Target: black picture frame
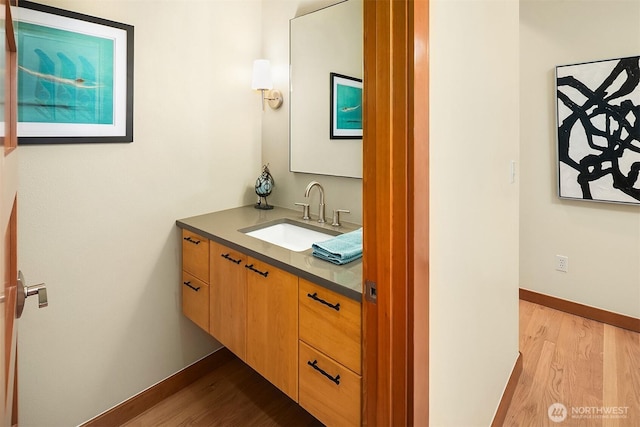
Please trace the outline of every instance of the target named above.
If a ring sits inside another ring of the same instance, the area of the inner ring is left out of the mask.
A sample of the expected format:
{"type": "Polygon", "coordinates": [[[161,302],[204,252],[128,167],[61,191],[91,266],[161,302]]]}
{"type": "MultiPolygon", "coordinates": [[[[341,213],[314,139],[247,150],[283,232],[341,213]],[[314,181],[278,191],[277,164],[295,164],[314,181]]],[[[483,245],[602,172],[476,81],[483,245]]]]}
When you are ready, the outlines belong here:
{"type": "Polygon", "coordinates": [[[330,75],[330,139],[362,139],[362,79],[331,72],[330,75]]]}
{"type": "Polygon", "coordinates": [[[133,143],[134,26],[23,0],[14,14],[17,25],[18,65],[18,144],[133,143]],[[90,50],[100,56],[98,63],[100,67],[95,67],[82,52],[88,52],[92,42],[101,48],[90,50]]]}

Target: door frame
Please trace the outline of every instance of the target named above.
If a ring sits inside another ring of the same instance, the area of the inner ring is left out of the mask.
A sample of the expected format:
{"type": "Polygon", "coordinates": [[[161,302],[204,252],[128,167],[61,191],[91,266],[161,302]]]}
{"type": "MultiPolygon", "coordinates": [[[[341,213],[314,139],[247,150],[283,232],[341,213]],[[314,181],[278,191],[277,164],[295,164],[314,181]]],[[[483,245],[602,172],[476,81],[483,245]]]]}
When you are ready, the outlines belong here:
{"type": "Polygon", "coordinates": [[[363,169],[364,281],[375,283],[377,302],[372,302],[367,298],[370,291],[366,286],[363,295],[363,425],[428,425],[429,409],[428,377],[429,371],[429,163],[429,58],[428,54],[429,0],[364,0],[364,52],[363,169]]]}
{"type": "Polygon", "coordinates": [[[0,227],[2,238],[0,276],[3,282],[0,292],[0,337],[0,370],[0,388],[0,426],[18,425],[17,326],[16,310],[18,273],[17,264],[17,166],[17,48],[11,10],[11,6],[16,4],[16,0],[1,0],[0,5],[3,9],[5,26],[4,41],[4,78],[0,83],[4,85],[4,117],[0,119],[4,122],[4,131],[0,136],[0,144],[2,151],[0,158],[0,227]]]}

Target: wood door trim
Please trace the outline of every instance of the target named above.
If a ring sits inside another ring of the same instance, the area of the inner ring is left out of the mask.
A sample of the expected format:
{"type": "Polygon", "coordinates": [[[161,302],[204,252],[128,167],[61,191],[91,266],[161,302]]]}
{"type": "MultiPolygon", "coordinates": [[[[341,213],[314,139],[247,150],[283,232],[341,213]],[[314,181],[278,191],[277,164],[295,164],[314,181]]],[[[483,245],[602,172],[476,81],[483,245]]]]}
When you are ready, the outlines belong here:
{"type": "Polygon", "coordinates": [[[5,24],[6,44],[5,48],[6,64],[6,74],[4,83],[5,87],[5,100],[6,104],[4,122],[5,120],[5,135],[1,135],[4,148],[4,154],[7,155],[17,148],[17,46],[15,38],[15,33],[11,10],[11,6],[8,1],[5,5],[5,24]]]}
{"type": "Polygon", "coordinates": [[[621,328],[630,330],[634,332],[640,333],[640,318],[636,318],[578,303],[520,288],[519,291],[519,299],[542,305],[551,308],[604,323],[621,328]]]}
{"type": "Polygon", "coordinates": [[[4,120],[4,134],[0,136],[4,159],[1,160],[0,192],[2,199],[0,216],[2,224],[3,246],[0,250],[3,266],[0,270],[3,281],[1,294],[3,298],[2,325],[4,338],[0,347],[2,366],[0,398],[2,398],[0,413],[0,425],[17,425],[18,417],[17,321],[16,314],[17,276],[18,278],[17,258],[17,155],[9,156],[17,146],[16,130],[17,106],[17,57],[15,37],[10,2],[3,0],[0,7],[4,7],[5,38],[5,59],[3,84],[5,109],[4,116],[0,120],[4,120]]]}
{"type": "Polygon", "coordinates": [[[415,420],[428,420],[428,89],[428,56],[425,44],[428,40],[428,1],[364,0],[364,31],[363,204],[364,242],[363,279],[377,283],[377,304],[363,299],[363,425],[413,425],[415,420]],[[416,317],[416,306],[422,311],[416,317]],[[421,55],[416,63],[418,47],[421,55]],[[416,84],[415,75],[421,78],[416,84]]]}
{"type": "Polygon", "coordinates": [[[411,344],[409,353],[410,359],[409,365],[413,368],[413,380],[408,394],[413,397],[409,401],[410,420],[412,425],[428,425],[429,415],[429,239],[429,199],[430,193],[429,170],[429,89],[430,80],[428,47],[429,43],[429,0],[415,0],[411,3],[413,10],[409,21],[412,25],[410,32],[413,36],[412,44],[413,74],[410,78],[414,88],[410,93],[412,143],[409,146],[409,177],[410,195],[409,200],[414,202],[409,214],[410,255],[409,272],[409,301],[413,303],[412,321],[409,322],[411,344]]]}
{"type": "Polygon", "coordinates": [[[141,414],[158,403],[189,385],[208,373],[215,368],[224,364],[236,357],[227,348],[222,348],[217,351],[209,355],[160,382],[101,414],[82,424],[81,427],[89,427],[112,426],[121,425],[141,414]]]}

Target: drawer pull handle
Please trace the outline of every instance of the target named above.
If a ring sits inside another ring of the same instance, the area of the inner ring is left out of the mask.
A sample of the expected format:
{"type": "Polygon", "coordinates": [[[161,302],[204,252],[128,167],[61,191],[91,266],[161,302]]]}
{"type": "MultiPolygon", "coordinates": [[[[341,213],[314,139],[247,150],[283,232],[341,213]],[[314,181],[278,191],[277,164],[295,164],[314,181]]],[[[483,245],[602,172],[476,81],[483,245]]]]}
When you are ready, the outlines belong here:
{"type": "Polygon", "coordinates": [[[202,242],[199,240],[195,240],[193,239],[189,236],[185,237],[182,239],[192,243],[197,245],[202,242]]]}
{"type": "Polygon", "coordinates": [[[335,304],[335,305],[328,302],[318,297],[316,292],[312,293],[314,294],[307,294],[308,297],[325,305],[337,311],[341,310],[340,309],[340,303],[335,304]]]}
{"type": "Polygon", "coordinates": [[[191,283],[190,281],[186,281],[182,283],[187,286],[197,292],[198,290],[199,292],[200,287],[194,287],[191,283]]]}
{"type": "Polygon", "coordinates": [[[245,265],[245,268],[247,268],[252,271],[257,273],[265,277],[267,277],[269,273],[268,271],[264,272],[261,271],[255,268],[254,268],[253,264],[249,264],[251,265],[245,265]]]}
{"type": "Polygon", "coordinates": [[[241,263],[241,259],[237,259],[237,260],[231,257],[229,253],[225,254],[221,254],[221,258],[222,257],[236,264],[240,264],[241,263]]]}
{"type": "Polygon", "coordinates": [[[309,366],[316,370],[333,382],[337,385],[341,384],[340,383],[340,374],[335,377],[333,377],[321,368],[317,366],[317,360],[312,361],[314,362],[309,361],[307,362],[309,366]]]}

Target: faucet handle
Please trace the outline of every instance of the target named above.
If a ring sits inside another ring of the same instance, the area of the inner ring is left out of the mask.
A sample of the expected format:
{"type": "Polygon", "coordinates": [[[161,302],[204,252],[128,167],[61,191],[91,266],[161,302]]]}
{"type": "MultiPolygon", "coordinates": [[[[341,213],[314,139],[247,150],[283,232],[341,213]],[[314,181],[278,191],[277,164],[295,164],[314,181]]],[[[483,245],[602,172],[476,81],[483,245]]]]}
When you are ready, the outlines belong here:
{"type": "Polygon", "coordinates": [[[294,203],[295,205],[304,207],[303,208],[303,215],[302,219],[304,220],[308,220],[310,219],[309,212],[309,204],[307,203],[294,203]]]}
{"type": "Polygon", "coordinates": [[[348,210],[340,209],[337,209],[333,210],[333,215],[332,226],[337,227],[339,227],[341,225],[339,221],[340,221],[340,213],[350,213],[350,211],[348,210]]]}

